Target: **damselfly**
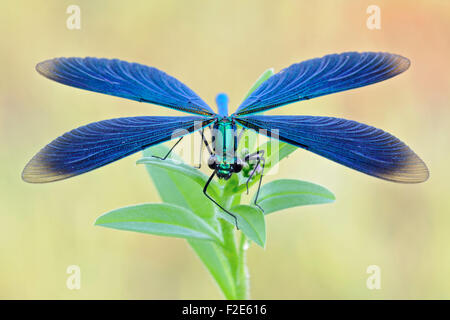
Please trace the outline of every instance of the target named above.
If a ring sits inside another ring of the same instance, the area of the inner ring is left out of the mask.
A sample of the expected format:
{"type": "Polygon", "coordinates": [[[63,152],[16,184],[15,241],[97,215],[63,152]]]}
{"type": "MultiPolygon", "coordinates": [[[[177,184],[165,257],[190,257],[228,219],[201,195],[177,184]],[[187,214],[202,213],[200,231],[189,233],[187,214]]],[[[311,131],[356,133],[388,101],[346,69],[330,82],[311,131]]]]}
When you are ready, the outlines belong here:
{"type": "MultiPolygon", "coordinates": [[[[214,112],[198,95],[180,81],[155,68],[125,61],[93,58],[57,58],[39,63],[36,68],[39,73],[52,80],[74,87],[129,99],[163,106],[196,115],[180,117],[154,116],[128,117],[100,121],[77,128],[55,139],[32,158],[23,171],[22,176],[25,181],[33,183],[51,182],[64,179],[90,171],[154,145],[182,137],[178,132],[191,133],[198,130],[210,154],[208,165],[213,171],[203,190],[207,197],[226,212],[236,219],[234,215],[223,207],[207,193],[208,185],[216,174],[219,179],[228,179],[250,161],[256,162],[247,182],[255,175],[256,169],[260,169],[259,188],[262,180],[265,160],[263,152],[259,151],[245,155],[242,159],[235,154],[243,130],[265,131],[268,135],[276,129],[279,140],[310,151],[348,167],[378,178],[403,183],[416,183],[425,181],[429,174],[425,163],[406,145],[398,139],[385,131],[354,121],[331,117],[313,116],[280,116],[255,114],[291,103],[368,85],[391,78],[407,70],[410,64],[408,59],[395,54],[368,52],[348,52],[340,54],[331,54],[292,65],[267,79],[246,98],[233,114],[228,115],[228,97],[224,94],[219,94],[216,99],[218,112],[214,112]],[[206,127],[213,127],[212,140],[209,144],[203,133],[206,127]],[[241,132],[237,133],[239,125],[241,132]]],[[[253,202],[257,205],[258,195],[253,202]]]]}

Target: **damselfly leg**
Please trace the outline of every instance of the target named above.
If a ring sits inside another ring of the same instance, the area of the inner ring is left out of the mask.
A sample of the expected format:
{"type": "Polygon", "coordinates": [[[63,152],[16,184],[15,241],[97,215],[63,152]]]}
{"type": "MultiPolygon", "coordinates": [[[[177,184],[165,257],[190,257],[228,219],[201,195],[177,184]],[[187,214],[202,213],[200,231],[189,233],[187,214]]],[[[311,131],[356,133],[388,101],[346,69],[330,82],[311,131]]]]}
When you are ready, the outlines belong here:
{"type": "Polygon", "coordinates": [[[222,206],[217,202],[209,195],[208,196],[207,190],[210,183],[216,174],[217,173],[217,169],[215,169],[212,174],[209,178],[203,189],[203,192],[207,198],[215,204],[221,209],[231,216],[232,216],[235,222],[235,225],[238,230],[239,230],[237,217],[229,211],[222,206]]]}
{"type": "Polygon", "coordinates": [[[164,157],[161,157],[153,155],[151,156],[157,158],[161,160],[166,160],[166,159],[170,154],[176,146],[183,138],[184,136],[182,137],[175,143],[164,157]]]}
{"type": "Polygon", "coordinates": [[[203,143],[205,145],[210,155],[210,156],[214,154],[213,153],[211,149],[207,140],[204,135],[204,127],[200,132],[201,138],[202,138],[200,150],[199,163],[199,165],[194,167],[198,169],[202,168],[201,167],[202,161],[203,143]]]}
{"type": "Polygon", "coordinates": [[[252,179],[259,167],[260,166],[261,166],[261,170],[260,177],[258,185],[258,189],[254,200],[254,205],[256,206],[264,212],[264,210],[257,203],[257,201],[259,194],[261,186],[264,170],[265,165],[264,150],[259,150],[254,153],[247,155],[244,159],[244,161],[248,163],[251,160],[256,160],[257,162],[254,168],[250,174],[247,180],[246,184],[247,190],[247,195],[249,191],[249,183],[251,179],[252,179]]]}

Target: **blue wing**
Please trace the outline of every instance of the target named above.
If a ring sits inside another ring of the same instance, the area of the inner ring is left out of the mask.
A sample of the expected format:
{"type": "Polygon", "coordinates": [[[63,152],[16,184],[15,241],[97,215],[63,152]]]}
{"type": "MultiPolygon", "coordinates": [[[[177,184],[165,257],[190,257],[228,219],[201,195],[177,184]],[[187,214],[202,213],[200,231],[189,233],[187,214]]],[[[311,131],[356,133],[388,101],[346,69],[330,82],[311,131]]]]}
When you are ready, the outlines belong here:
{"type": "Polygon", "coordinates": [[[387,53],[363,52],[365,53],[347,52],[347,53],[327,55],[321,58],[317,58],[294,64],[272,76],[260,85],[248,98],[244,100],[235,113],[237,115],[242,115],[260,112],[295,102],[368,85],[391,78],[407,70],[410,64],[408,59],[398,55],[387,53]]]}
{"type": "Polygon", "coordinates": [[[103,59],[88,57],[86,58],[57,58],[37,64],[36,69],[40,74],[50,79],[63,84],[83,89],[129,99],[141,102],[146,102],[163,106],[182,111],[206,116],[215,114],[213,110],[193,91],[177,79],[155,68],[135,63],[131,63],[115,59],[103,59]]]}
{"type": "Polygon", "coordinates": [[[143,116],[141,117],[129,117],[100,121],[83,126],[66,133],[49,144],[33,157],[23,170],[22,177],[26,182],[37,183],[50,182],[64,179],[90,171],[149,147],[184,135],[203,128],[214,120],[198,116],[178,117],[167,117],[143,116]]]}
{"type": "Polygon", "coordinates": [[[425,181],[429,175],[426,165],[410,148],[397,138],[382,130],[354,121],[329,117],[303,116],[265,116],[252,115],[235,118],[239,123],[246,127],[257,131],[261,129],[266,131],[261,133],[267,135],[271,132],[272,138],[278,129],[278,140],[303,148],[341,164],[364,173],[386,180],[405,183],[416,183],[425,181]]]}

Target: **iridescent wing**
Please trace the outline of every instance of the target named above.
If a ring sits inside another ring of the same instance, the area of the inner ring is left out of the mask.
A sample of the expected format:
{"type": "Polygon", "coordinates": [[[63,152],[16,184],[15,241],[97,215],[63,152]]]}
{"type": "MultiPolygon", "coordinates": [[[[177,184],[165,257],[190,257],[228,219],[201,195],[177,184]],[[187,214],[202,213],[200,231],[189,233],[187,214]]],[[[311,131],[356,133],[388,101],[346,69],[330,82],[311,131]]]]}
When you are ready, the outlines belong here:
{"type": "Polygon", "coordinates": [[[146,102],[167,107],[185,112],[208,116],[216,113],[193,91],[177,79],[155,68],[135,63],[131,63],[115,59],[103,59],[88,57],[86,58],[57,58],[39,63],[35,68],[40,74],[50,79],[63,84],[87,90],[125,98],[142,102],[146,102]]]}
{"type": "Polygon", "coordinates": [[[141,117],[129,117],[100,121],[83,126],[66,133],[49,144],[33,157],[23,170],[22,177],[26,182],[37,183],[51,182],[64,179],[84,173],[103,166],[151,146],[176,138],[200,129],[210,124],[214,119],[196,116],[180,117],[169,117],[143,116],[141,117]]]}
{"type": "Polygon", "coordinates": [[[279,140],[305,149],[353,169],[379,178],[396,182],[409,183],[418,183],[427,180],[429,174],[425,163],[404,143],[392,135],[382,130],[354,121],[329,117],[305,116],[276,116],[250,115],[236,118],[239,123],[246,127],[257,131],[261,129],[266,130],[267,135],[277,135],[279,140]]]}
{"type": "Polygon", "coordinates": [[[282,106],[291,103],[368,85],[391,78],[407,70],[410,64],[408,59],[398,55],[387,53],[366,52],[362,53],[354,52],[327,55],[321,58],[317,58],[294,64],[272,76],[261,84],[248,98],[244,100],[235,113],[235,115],[243,115],[255,113],[282,106]]]}

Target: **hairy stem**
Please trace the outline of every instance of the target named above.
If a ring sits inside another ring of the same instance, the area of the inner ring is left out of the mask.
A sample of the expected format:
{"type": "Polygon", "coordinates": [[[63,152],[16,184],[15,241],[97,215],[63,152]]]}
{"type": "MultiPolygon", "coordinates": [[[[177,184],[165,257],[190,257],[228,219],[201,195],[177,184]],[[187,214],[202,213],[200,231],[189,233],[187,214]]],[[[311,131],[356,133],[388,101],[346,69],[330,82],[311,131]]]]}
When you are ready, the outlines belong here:
{"type": "Polygon", "coordinates": [[[239,299],[249,299],[249,276],[246,258],[246,251],[248,246],[248,242],[246,236],[241,232],[240,242],[238,250],[238,267],[237,271],[236,294],[239,299]]]}
{"type": "MultiPolygon", "coordinates": [[[[220,219],[220,227],[223,235],[224,241],[223,245],[226,251],[226,256],[232,271],[235,284],[236,292],[234,299],[248,299],[249,288],[248,277],[248,272],[246,262],[246,256],[245,252],[247,244],[246,236],[240,232],[241,235],[239,245],[237,245],[236,238],[237,231],[236,231],[234,226],[228,222],[220,219]]],[[[228,196],[223,195],[223,198],[226,208],[229,209],[239,204],[241,199],[240,195],[236,196],[228,196]]]]}

